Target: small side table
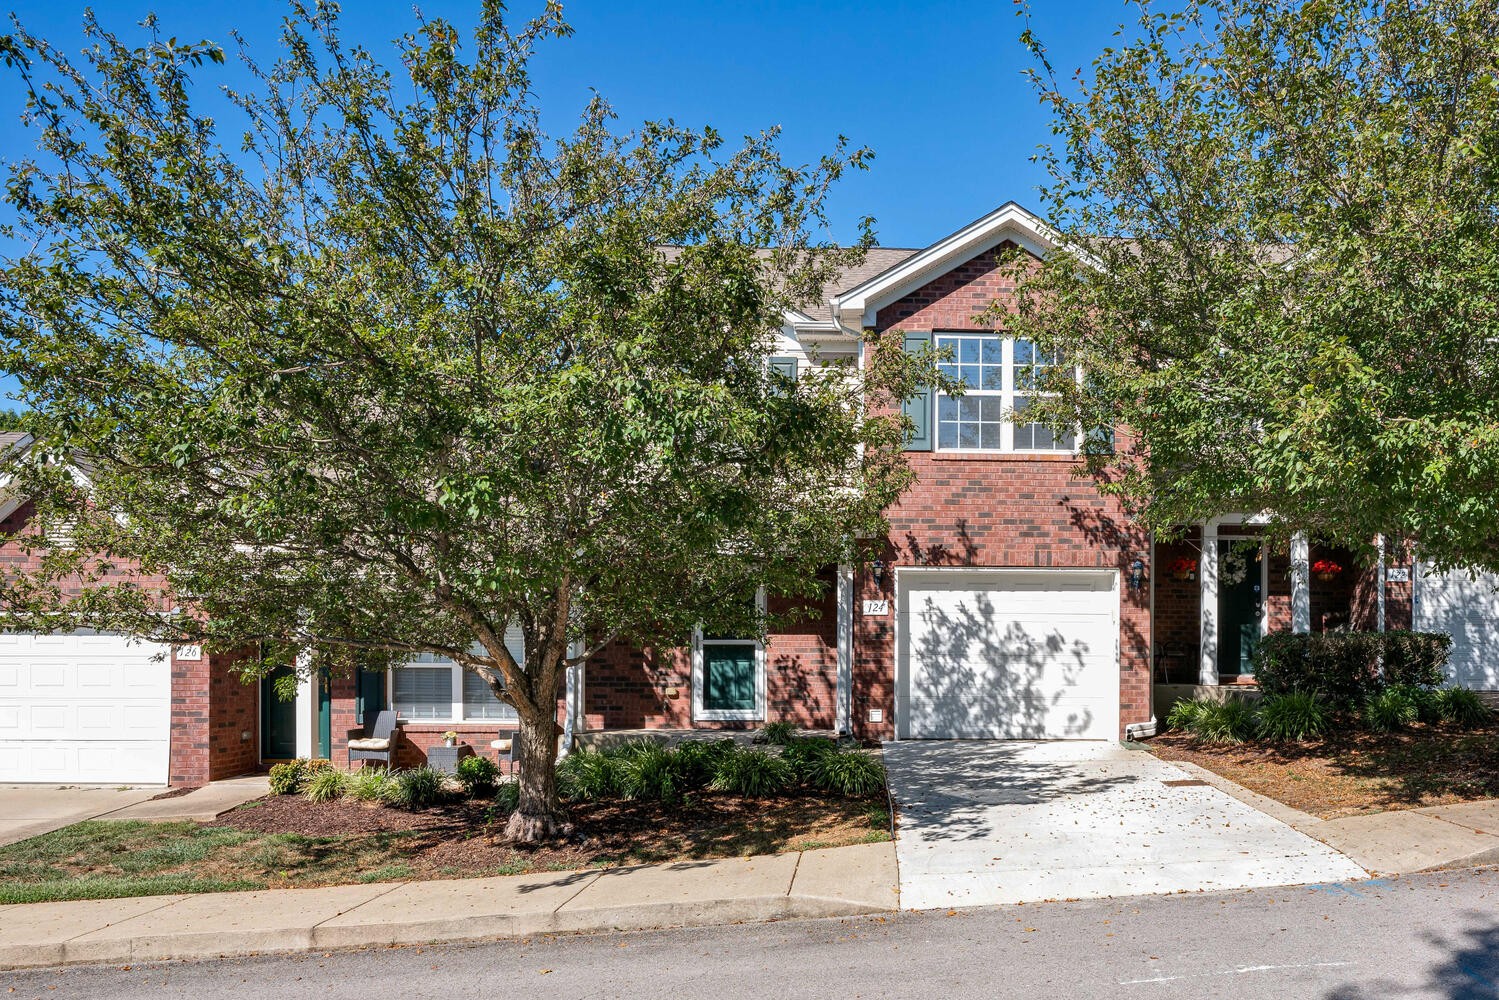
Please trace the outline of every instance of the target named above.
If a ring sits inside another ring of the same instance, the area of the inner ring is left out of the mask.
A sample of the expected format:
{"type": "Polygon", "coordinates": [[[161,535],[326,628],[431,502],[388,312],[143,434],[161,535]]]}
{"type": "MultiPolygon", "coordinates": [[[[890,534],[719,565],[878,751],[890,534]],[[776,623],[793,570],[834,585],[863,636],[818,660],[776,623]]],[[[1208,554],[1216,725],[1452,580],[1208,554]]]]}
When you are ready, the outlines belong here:
{"type": "Polygon", "coordinates": [[[466,757],[474,756],[474,751],[471,745],[464,742],[452,747],[441,745],[434,746],[427,750],[427,756],[428,766],[447,775],[456,775],[458,762],[466,757]]]}

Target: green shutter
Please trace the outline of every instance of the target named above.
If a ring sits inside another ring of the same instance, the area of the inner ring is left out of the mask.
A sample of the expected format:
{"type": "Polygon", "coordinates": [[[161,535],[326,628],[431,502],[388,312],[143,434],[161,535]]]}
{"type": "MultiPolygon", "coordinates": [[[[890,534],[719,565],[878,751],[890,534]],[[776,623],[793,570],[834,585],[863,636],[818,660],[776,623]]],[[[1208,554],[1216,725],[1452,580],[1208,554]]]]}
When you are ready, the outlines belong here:
{"type": "Polygon", "coordinates": [[[756,645],[737,644],[707,645],[703,646],[703,681],[702,706],[705,710],[752,712],[757,706],[756,675],[756,645]]]}
{"type": "MultiPolygon", "coordinates": [[[[915,395],[903,404],[904,414],[912,420],[913,427],[905,446],[906,450],[929,451],[933,449],[932,406],[932,392],[930,386],[921,386],[915,395]]],[[[904,351],[912,354],[919,353],[931,345],[931,332],[905,332],[904,337],[904,351]]]]}
{"type": "MultiPolygon", "coordinates": [[[[796,383],[798,371],[798,362],[795,357],[785,356],[776,356],[769,359],[768,368],[773,377],[773,381],[777,381],[781,378],[787,379],[792,384],[796,383]]],[[[786,391],[784,386],[774,384],[772,391],[777,394],[782,394],[786,391]]]]}

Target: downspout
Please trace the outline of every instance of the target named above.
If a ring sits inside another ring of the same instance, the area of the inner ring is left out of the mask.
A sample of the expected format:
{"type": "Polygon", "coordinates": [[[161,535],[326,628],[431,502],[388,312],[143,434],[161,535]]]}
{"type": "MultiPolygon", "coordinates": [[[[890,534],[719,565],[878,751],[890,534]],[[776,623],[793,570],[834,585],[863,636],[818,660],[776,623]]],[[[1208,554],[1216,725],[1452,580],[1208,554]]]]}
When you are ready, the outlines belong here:
{"type": "Polygon", "coordinates": [[[1386,545],[1384,533],[1379,533],[1377,537],[1378,571],[1377,576],[1377,631],[1381,633],[1386,632],[1386,545]]]}
{"type": "Polygon", "coordinates": [[[1150,539],[1148,570],[1149,574],[1149,641],[1146,646],[1146,652],[1148,664],[1148,694],[1152,713],[1148,722],[1128,724],[1125,728],[1125,738],[1127,742],[1156,736],[1158,723],[1154,710],[1154,631],[1156,620],[1156,570],[1157,566],[1156,537],[1152,530],[1150,539]]]}

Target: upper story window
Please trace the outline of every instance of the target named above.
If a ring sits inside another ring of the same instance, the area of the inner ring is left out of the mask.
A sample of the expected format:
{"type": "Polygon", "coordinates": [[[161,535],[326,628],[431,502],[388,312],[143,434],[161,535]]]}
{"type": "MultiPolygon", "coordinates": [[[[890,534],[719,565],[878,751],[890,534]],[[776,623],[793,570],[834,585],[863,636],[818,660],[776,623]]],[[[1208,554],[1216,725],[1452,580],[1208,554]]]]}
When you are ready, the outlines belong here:
{"type": "Polygon", "coordinates": [[[1066,367],[1060,353],[1042,351],[1029,341],[995,333],[933,334],[933,346],[939,351],[950,350],[952,360],[939,366],[946,376],[964,381],[967,390],[961,398],[937,395],[937,447],[941,450],[1031,451],[1070,452],[1076,449],[1076,433],[1056,434],[1044,424],[1023,422],[1022,415],[1033,399],[1040,395],[1052,369],[1066,367]]]}

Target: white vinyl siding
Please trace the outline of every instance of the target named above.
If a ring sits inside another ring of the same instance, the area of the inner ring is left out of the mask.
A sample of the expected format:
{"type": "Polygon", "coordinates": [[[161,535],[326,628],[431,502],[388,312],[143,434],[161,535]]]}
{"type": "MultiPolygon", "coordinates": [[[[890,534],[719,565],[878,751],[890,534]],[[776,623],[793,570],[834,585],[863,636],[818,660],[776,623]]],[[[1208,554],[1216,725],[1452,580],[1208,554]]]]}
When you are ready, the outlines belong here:
{"type": "MultiPolygon", "coordinates": [[[[488,685],[478,675],[449,659],[431,654],[419,654],[406,663],[391,669],[391,704],[402,718],[414,721],[450,722],[513,721],[518,717],[513,707],[498,700],[488,685]]],[[[519,663],[524,661],[524,644],[519,629],[509,629],[505,636],[506,646],[519,663]]],[[[475,652],[481,652],[483,648],[476,645],[475,652]]]]}

